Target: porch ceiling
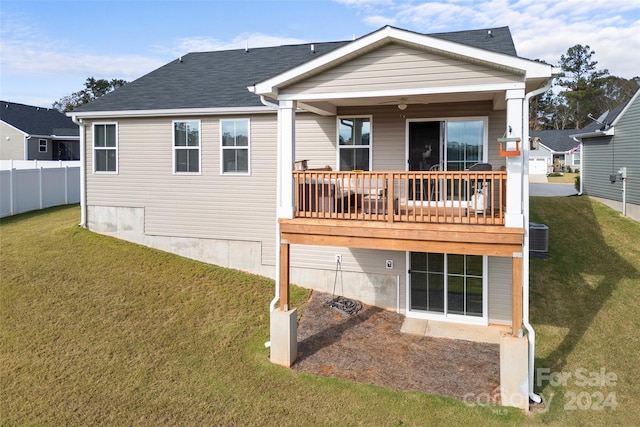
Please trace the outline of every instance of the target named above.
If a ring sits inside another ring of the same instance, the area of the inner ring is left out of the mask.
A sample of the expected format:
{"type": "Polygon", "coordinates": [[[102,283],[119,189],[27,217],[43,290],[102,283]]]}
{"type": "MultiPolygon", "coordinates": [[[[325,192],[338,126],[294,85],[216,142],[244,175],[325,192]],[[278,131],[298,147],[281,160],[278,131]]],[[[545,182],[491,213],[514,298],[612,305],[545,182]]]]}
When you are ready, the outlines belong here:
{"type": "Polygon", "coordinates": [[[344,97],[337,98],[317,99],[306,99],[298,101],[298,106],[303,109],[321,115],[336,115],[339,107],[375,107],[396,106],[402,103],[409,106],[417,105],[486,101],[491,101],[495,110],[506,109],[505,91],[501,91],[470,92],[448,93],[441,93],[402,95],[389,95],[355,96],[345,92],[344,97]]]}

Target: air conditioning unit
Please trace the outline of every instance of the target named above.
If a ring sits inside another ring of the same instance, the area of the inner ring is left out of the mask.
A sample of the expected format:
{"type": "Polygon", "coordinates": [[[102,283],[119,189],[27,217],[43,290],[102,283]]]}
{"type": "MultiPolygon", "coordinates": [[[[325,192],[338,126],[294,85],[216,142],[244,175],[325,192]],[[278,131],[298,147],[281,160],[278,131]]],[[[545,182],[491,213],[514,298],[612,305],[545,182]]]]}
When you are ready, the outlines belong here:
{"type": "Polygon", "coordinates": [[[546,258],[548,254],[549,229],[547,225],[543,224],[535,223],[529,223],[529,255],[535,257],[546,258]]]}

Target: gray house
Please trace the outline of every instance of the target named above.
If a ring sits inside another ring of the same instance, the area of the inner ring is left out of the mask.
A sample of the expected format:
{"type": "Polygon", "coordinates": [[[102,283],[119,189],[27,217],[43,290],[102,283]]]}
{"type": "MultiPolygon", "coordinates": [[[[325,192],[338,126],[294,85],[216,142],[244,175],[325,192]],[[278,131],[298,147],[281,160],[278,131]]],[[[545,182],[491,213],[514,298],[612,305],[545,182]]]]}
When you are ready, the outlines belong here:
{"type": "Polygon", "coordinates": [[[56,110],[3,101],[0,101],[0,160],[79,160],[80,156],[79,139],[79,128],[70,118],[56,110]]]}
{"type": "Polygon", "coordinates": [[[624,214],[640,222],[640,90],[638,90],[629,102],[617,107],[600,119],[600,123],[593,123],[579,131],[574,132],[572,136],[581,142],[582,160],[580,193],[594,198],[620,211],[624,214]]]}
{"type": "Polygon", "coordinates": [[[556,171],[564,171],[568,169],[580,169],[580,154],[579,143],[570,136],[576,133],[576,129],[565,129],[563,130],[552,130],[530,131],[530,138],[532,143],[532,147],[529,153],[530,167],[529,174],[544,174],[556,171]]]}
{"type": "Polygon", "coordinates": [[[82,178],[81,223],[88,229],[207,262],[267,276],[276,280],[270,315],[271,361],[288,367],[297,356],[296,311],[289,298],[290,283],[330,292],[338,268],[343,272],[345,296],[403,314],[417,332],[427,332],[427,325],[458,324],[470,340],[489,334],[500,344],[502,404],[528,408],[530,399],[540,399],[533,391],[535,333],[528,320],[528,198],[522,194],[529,180],[522,162],[529,157],[527,118],[530,98],[548,91],[557,68],[517,56],[508,27],[427,35],[386,26],[357,40],[187,54],[69,114],[80,127],[82,178]]]}

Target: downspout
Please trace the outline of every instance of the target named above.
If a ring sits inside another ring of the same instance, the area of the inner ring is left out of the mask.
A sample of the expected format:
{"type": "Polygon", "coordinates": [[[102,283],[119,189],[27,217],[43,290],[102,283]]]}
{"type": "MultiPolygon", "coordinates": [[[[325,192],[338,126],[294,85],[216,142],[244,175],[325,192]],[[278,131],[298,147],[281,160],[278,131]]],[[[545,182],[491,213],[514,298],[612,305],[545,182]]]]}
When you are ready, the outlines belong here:
{"type": "MultiPolygon", "coordinates": [[[[523,325],[528,333],[528,350],[529,360],[528,364],[529,384],[529,398],[537,403],[541,403],[541,397],[534,393],[535,332],[529,321],[529,233],[528,227],[529,221],[529,184],[528,180],[529,172],[529,157],[530,145],[527,143],[523,143],[523,172],[527,179],[523,181],[522,186],[524,219],[527,226],[524,237],[523,254],[523,325]]],[[[526,94],[523,107],[523,132],[522,141],[525,142],[529,140],[529,102],[531,98],[547,91],[552,87],[552,80],[549,80],[545,86],[526,94]]]]}
{"type": "Polygon", "coordinates": [[[276,104],[268,101],[267,100],[262,94],[260,97],[260,99],[261,103],[267,107],[272,108],[278,111],[279,105],[276,104]]]}
{"type": "Polygon", "coordinates": [[[79,226],[86,228],[87,214],[86,191],[86,167],[85,132],[85,126],[81,118],[73,115],[70,117],[74,123],[79,126],[80,162],[80,193],[81,215],[81,220],[79,226]]]}
{"type": "Polygon", "coordinates": [[[23,153],[24,154],[23,157],[24,160],[29,160],[28,151],[29,142],[32,137],[31,135],[27,135],[24,140],[23,153]]]}
{"type": "MultiPolygon", "coordinates": [[[[271,301],[269,307],[270,313],[274,311],[277,303],[280,297],[279,290],[279,281],[280,261],[279,256],[276,255],[276,260],[275,267],[276,271],[275,276],[275,296],[271,301]]],[[[277,111],[280,107],[277,104],[267,101],[265,97],[261,94],[260,99],[262,104],[277,111]]],[[[276,185],[277,191],[277,205],[279,206],[281,196],[280,193],[281,178],[279,170],[277,173],[277,181],[276,185]]],[[[280,240],[280,228],[279,223],[276,218],[276,248],[279,248],[280,240]]],[[[277,141],[278,141],[277,148],[277,159],[279,159],[281,154],[280,137],[278,134],[277,141]]],[[[265,346],[269,346],[271,342],[266,342],[265,346]]]]}
{"type": "Polygon", "coordinates": [[[582,196],[583,194],[583,189],[584,181],[583,177],[584,169],[584,144],[581,139],[580,144],[580,178],[579,195],[582,196]]]}

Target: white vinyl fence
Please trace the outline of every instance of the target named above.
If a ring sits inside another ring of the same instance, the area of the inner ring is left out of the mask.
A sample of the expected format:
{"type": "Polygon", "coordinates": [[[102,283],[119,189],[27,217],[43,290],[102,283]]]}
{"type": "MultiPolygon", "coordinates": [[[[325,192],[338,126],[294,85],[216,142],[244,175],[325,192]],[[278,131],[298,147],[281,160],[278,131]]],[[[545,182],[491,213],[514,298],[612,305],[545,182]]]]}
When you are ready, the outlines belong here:
{"type": "Polygon", "coordinates": [[[62,166],[57,162],[47,162],[37,161],[37,169],[32,166],[34,162],[30,162],[32,167],[27,169],[17,168],[25,165],[13,165],[13,168],[5,169],[4,161],[0,172],[0,217],[4,217],[30,211],[59,205],[80,203],[80,166],[62,166]]]}

